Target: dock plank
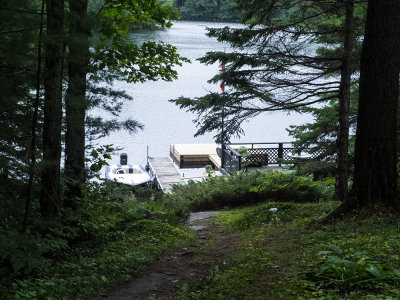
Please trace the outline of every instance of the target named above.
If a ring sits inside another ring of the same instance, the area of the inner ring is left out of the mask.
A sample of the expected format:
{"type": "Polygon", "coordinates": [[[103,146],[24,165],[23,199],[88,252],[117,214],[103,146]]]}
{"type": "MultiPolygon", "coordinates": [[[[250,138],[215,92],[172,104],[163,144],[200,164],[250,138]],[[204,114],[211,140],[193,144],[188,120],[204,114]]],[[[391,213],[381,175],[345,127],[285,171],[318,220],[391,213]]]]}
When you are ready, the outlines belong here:
{"type": "Polygon", "coordinates": [[[173,163],[171,159],[167,157],[157,157],[149,159],[149,166],[152,173],[156,178],[157,182],[159,186],[163,191],[167,193],[171,191],[172,185],[177,184],[184,184],[184,180],[173,163]]]}

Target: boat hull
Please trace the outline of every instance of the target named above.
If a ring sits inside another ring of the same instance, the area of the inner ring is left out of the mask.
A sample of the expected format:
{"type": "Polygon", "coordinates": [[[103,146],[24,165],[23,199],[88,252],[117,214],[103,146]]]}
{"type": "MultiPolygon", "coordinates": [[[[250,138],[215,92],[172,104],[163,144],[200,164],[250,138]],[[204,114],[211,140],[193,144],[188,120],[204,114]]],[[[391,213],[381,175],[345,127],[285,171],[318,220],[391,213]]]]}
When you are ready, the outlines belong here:
{"type": "Polygon", "coordinates": [[[132,186],[137,186],[145,184],[152,181],[153,179],[152,175],[141,166],[126,164],[128,165],[116,165],[106,166],[105,175],[107,180],[116,182],[132,186]]]}

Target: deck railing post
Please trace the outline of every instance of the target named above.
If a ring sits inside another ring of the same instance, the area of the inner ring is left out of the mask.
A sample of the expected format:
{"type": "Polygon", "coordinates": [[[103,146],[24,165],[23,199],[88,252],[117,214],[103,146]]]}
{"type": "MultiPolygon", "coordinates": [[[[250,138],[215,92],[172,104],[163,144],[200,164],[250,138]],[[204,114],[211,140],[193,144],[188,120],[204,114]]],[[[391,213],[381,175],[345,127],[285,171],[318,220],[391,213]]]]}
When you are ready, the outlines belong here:
{"type": "MultiPolygon", "coordinates": [[[[283,143],[279,143],[278,148],[278,158],[283,159],[283,143]]],[[[281,162],[279,162],[279,166],[281,166],[281,162]]]]}

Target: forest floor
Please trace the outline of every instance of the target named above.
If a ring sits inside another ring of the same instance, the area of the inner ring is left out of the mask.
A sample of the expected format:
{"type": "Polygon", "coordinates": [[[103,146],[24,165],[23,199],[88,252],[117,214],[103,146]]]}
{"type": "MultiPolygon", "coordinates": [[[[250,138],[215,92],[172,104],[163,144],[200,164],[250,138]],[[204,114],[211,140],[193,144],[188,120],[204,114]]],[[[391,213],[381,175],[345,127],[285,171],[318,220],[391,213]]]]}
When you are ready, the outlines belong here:
{"type": "Polygon", "coordinates": [[[184,248],[172,249],[134,280],[103,293],[99,299],[117,300],[128,299],[264,299],[272,300],[286,299],[381,299],[387,300],[400,299],[400,272],[392,267],[399,268],[400,220],[389,217],[373,217],[365,219],[350,219],[328,225],[315,225],[314,221],[325,215],[337,206],[337,202],[306,203],[302,204],[269,202],[262,204],[217,212],[202,212],[192,214],[188,225],[197,232],[197,240],[184,248]],[[277,208],[280,216],[271,218],[269,214],[271,207],[277,208]],[[379,270],[385,276],[377,277],[369,272],[370,268],[379,270]],[[333,271],[320,274],[321,267],[333,271]]]}
{"type": "Polygon", "coordinates": [[[221,226],[214,224],[214,217],[220,213],[210,211],[192,213],[188,223],[189,227],[197,232],[197,238],[196,242],[189,246],[171,251],[160,258],[154,265],[150,267],[139,277],[123,285],[114,288],[104,293],[99,299],[116,300],[139,299],[169,299],[174,297],[181,289],[183,284],[192,284],[209,274],[211,268],[217,266],[222,269],[232,253],[240,242],[240,238],[239,234],[232,231],[223,230],[221,226]]]}

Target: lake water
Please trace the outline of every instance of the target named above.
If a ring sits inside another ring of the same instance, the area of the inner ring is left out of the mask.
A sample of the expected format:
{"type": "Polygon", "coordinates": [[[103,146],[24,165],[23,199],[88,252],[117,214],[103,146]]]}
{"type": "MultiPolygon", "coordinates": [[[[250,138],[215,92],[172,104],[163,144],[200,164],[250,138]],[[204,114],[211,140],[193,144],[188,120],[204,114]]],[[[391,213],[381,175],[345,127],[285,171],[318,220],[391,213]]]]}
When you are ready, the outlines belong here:
{"type": "MultiPolygon", "coordinates": [[[[155,40],[166,42],[177,47],[179,54],[190,59],[192,63],[186,63],[181,67],[177,67],[178,79],[172,82],[147,82],[143,84],[130,84],[123,82],[115,83],[116,88],[124,90],[133,97],[135,101],[127,102],[121,118],[129,117],[140,122],[145,126],[144,130],[132,135],[125,132],[115,132],[99,141],[100,144],[111,144],[124,148],[123,152],[127,152],[129,163],[141,164],[145,162],[147,145],[149,149],[149,155],[154,157],[163,156],[169,156],[169,144],[199,143],[214,143],[213,137],[216,133],[209,133],[203,136],[194,138],[196,128],[192,121],[196,116],[180,109],[168,100],[176,98],[180,96],[195,97],[201,96],[210,91],[219,91],[219,85],[211,85],[206,82],[220,69],[217,64],[209,66],[202,65],[196,59],[202,56],[209,51],[229,49],[228,46],[206,36],[206,27],[241,26],[236,24],[182,21],[176,21],[170,29],[140,32],[132,34],[132,39],[136,41],[155,40]]],[[[245,135],[239,140],[235,138],[231,141],[244,142],[287,142],[292,140],[288,135],[286,129],[289,125],[302,124],[311,120],[311,116],[292,113],[265,113],[243,124],[245,135]]],[[[119,152],[112,156],[112,163],[119,163],[119,152]]]]}

